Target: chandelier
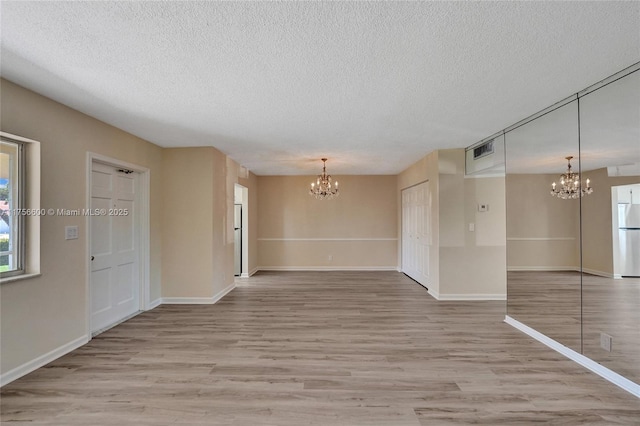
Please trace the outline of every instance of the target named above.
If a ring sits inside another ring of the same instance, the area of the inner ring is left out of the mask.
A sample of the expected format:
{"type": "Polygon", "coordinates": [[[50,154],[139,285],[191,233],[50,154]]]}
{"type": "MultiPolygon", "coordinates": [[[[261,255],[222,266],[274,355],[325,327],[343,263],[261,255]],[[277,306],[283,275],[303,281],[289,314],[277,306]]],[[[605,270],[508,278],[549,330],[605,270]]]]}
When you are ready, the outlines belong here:
{"type": "Polygon", "coordinates": [[[327,159],[323,157],[323,170],[321,175],[318,175],[316,182],[311,182],[311,187],[309,193],[317,199],[331,199],[336,197],[339,195],[338,188],[338,181],[333,182],[332,177],[326,173],[326,163],[327,159]]]}
{"type": "Polygon", "coordinates": [[[550,192],[551,195],[563,199],[576,199],[590,194],[594,191],[590,186],[590,179],[586,179],[586,186],[582,187],[580,180],[580,174],[572,172],[572,167],[570,163],[572,156],[565,157],[568,162],[567,171],[560,176],[560,187],[557,188],[556,182],[552,182],[552,189],[550,192]]]}

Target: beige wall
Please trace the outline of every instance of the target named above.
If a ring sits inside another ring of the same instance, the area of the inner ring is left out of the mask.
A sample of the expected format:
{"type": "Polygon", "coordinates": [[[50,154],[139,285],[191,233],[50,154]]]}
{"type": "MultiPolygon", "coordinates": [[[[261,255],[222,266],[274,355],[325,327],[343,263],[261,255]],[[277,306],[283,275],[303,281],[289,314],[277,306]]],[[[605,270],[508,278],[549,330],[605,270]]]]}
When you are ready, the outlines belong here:
{"type": "Polygon", "coordinates": [[[162,274],[162,297],[211,297],[215,294],[213,286],[214,280],[214,266],[212,260],[214,249],[214,223],[213,216],[214,194],[214,148],[186,148],[164,149],[162,154],[164,175],[162,183],[163,191],[163,225],[162,241],[163,251],[162,274]]]}
{"type": "MultiPolygon", "coordinates": [[[[87,152],[92,152],[149,168],[151,181],[150,206],[150,297],[152,301],[161,297],[162,168],[162,151],[159,147],[2,79],[0,85],[1,130],[41,142],[41,208],[86,208],[86,174],[87,152]]],[[[2,374],[87,335],[86,296],[87,272],[86,221],[85,217],[62,217],[46,216],[41,218],[41,277],[1,284],[1,359],[0,370],[2,374]],[[80,239],[64,240],[64,226],[78,225],[80,239]]]]}
{"type": "Polygon", "coordinates": [[[465,157],[464,149],[439,150],[438,164],[439,168],[439,250],[440,254],[439,263],[440,278],[439,293],[440,298],[476,297],[483,298],[506,298],[506,241],[505,218],[505,185],[503,177],[465,178],[465,157]],[[489,206],[488,211],[478,212],[478,204],[485,204],[489,206]],[[469,224],[473,224],[474,230],[469,229],[469,224]]]}
{"type": "Polygon", "coordinates": [[[579,229],[579,219],[580,211],[579,200],[563,200],[550,195],[551,182],[558,180],[558,174],[509,174],[506,178],[507,208],[507,264],[509,270],[577,270],[580,264],[579,251],[580,240],[579,229]]]}
{"type": "MultiPolygon", "coordinates": [[[[438,298],[503,298],[506,294],[506,264],[504,179],[500,177],[471,179],[464,176],[464,149],[439,150],[429,154],[398,175],[398,186],[400,190],[428,180],[433,197],[432,206],[432,243],[429,256],[431,283],[428,291],[438,298]],[[486,212],[477,212],[478,203],[489,204],[491,208],[486,212]],[[469,223],[474,223],[475,231],[469,231],[469,223]]],[[[399,212],[402,204],[398,198],[399,212]]],[[[397,252],[401,255],[400,245],[397,252]]]]}
{"type": "Polygon", "coordinates": [[[163,246],[163,298],[170,302],[179,302],[181,298],[194,299],[216,299],[234,284],[234,230],[233,207],[235,200],[235,184],[239,183],[249,189],[249,266],[255,268],[256,224],[257,211],[256,194],[256,177],[250,173],[246,178],[239,178],[240,166],[215,148],[203,147],[199,148],[172,148],[163,150],[164,186],[164,204],[166,212],[176,212],[165,215],[163,222],[164,227],[163,246]]]}
{"type": "Polygon", "coordinates": [[[258,176],[258,262],[261,269],[359,269],[395,269],[397,265],[397,212],[396,201],[397,195],[396,176],[339,176],[341,196],[332,200],[317,200],[306,193],[315,176],[258,176]]]}

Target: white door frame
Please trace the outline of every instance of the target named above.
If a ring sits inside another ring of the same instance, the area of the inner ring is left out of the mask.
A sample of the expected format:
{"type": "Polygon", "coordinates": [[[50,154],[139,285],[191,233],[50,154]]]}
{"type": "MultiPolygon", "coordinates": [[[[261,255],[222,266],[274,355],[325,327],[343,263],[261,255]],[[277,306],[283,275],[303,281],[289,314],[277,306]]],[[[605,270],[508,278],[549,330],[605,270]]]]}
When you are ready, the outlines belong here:
{"type": "MultiPolygon", "coordinates": [[[[140,265],[139,293],[140,311],[148,310],[150,306],[150,257],[149,252],[150,230],[150,170],[144,167],[92,152],[87,152],[86,163],[86,209],[91,210],[92,168],[93,162],[129,169],[139,173],[139,200],[140,222],[139,267],[140,265]]],[[[91,216],[85,216],[86,242],[85,268],[86,272],[86,316],[85,327],[87,340],[92,340],[91,313],[91,252],[91,216]]]]}
{"type": "Polygon", "coordinates": [[[241,274],[240,278],[247,278],[250,276],[249,265],[249,219],[248,192],[248,188],[240,184],[236,183],[234,185],[234,203],[242,205],[241,228],[242,226],[242,239],[241,244],[242,248],[241,259],[242,257],[241,274]],[[236,190],[240,191],[242,195],[241,199],[239,200],[235,198],[236,190]]]}

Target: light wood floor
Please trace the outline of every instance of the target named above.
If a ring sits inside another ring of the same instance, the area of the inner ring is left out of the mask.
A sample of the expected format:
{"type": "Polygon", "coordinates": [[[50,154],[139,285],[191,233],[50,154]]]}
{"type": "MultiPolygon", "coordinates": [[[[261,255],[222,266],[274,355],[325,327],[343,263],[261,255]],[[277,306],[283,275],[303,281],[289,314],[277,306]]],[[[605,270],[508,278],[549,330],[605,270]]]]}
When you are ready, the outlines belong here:
{"type": "Polygon", "coordinates": [[[623,391],[504,323],[505,302],[437,302],[404,275],[393,272],[309,272],[305,273],[262,273],[246,280],[216,305],[165,305],[138,316],[102,334],[83,347],[1,389],[1,419],[4,424],[107,425],[422,425],[457,424],[516,425],[639,424],[640,400],[623,391]]]}
{"type": "Polygon", "coordinates": [[[507,311],[510,316],[633,381],[640,383],[640,278],[613,279],[570,271],[509,271],[508,276],[508,304],[507,311]],[[600,347],[600,333],[606,333],[613,337],[612,351],[608,352],[600,347]]]}

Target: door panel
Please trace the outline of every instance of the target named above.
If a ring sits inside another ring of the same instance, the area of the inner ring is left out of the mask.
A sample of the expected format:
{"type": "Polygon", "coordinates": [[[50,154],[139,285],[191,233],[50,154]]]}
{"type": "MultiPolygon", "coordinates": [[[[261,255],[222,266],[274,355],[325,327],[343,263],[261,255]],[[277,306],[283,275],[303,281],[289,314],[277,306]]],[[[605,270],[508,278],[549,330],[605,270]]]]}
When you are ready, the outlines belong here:
{"type": "Polygon", "coordinates": [[[118,322],[139,310],[139,291],[140,275],[138,255],[139,239],[136,218],[136,191],[138,183],[138,173],[123,173],[112,166],[94,163],[92,167],[91,198],[92,215],[90,219],[91,223],[91,305],[92,309],[91,322],[91,331],[94,332],[118,322]]]}
{"type": "Polygon", "coordinates": [[[402,268],[403,272],[427,288],[429,282],[429,255],[430,233],[430,197],[428,183],[426,182],[402,191],[402,268]]]}

